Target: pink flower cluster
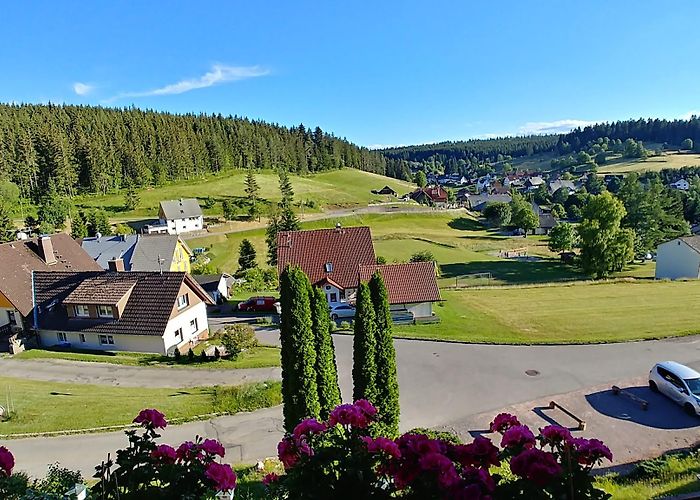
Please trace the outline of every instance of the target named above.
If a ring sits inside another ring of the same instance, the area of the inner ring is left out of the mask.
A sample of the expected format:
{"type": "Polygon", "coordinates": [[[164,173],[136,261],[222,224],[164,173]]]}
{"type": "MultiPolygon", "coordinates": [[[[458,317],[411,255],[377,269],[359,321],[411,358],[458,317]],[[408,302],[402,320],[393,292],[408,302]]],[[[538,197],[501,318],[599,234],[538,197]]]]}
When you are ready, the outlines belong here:
{"type": "Polygon", "coordinates": [[[501,448],[515,449],[532,448],[535,444],[535,437],[528,427],[523,425],[516,425],[508,428],[503,434],[501,442],[501,448]]]}
{"type": "Polygon", "coordinates": [[[390,439],[383,437],[372,438],[368,436],[364,436],[360,439],[364,442],[368,452],[372,454],[383,454],[394,459],[400,458],[401,454],[400,450],[396,442],[390,439]]]}
{"type": "Polygon", "coordinates": [[[530,448],[523,451],[512,458],[510,465],[512,472],[517,475],[532,482],[539,487],[543,487],[548,484],[561,473],[561,468],[553,454],[534,448],[530,448]]]}
{"type": "Polygon", "coordinates": [[[352,404],[345,404],[337,406],[329,415],[328,423],[330,427],[340,424],[340,425],[352,427],[359,429],[367,428],[373,422],[378,410],[369,402],[361,399],[352,404]]]}
{"type": "Polygon", "coordinates": [[[612,454],[609,448],[601,441],[597,439],[573,438],[571,441],[572,446],[575,450],[578,463],[583,465],[592,466],[605,459],[612,461],[612,454]]]}
{"type": "Polygon", "coordinates": [[[212,462],[207,465],[205,475],[209,480],[213,482],[217,491],[228,491],[236,488],[237,476],[229,464],[221,464],[216,462],[212,462]]]}
{"type": "Polygon", "coordinates": [[[15,465],[15,461],[14,457],[10,451],[4,446],[0,446],[0,477],[4,476],[8,477],[12,475],[12,471],[15,465]]]}
{"type": "Polygon", "coordinates": [[[490,432],[497,432],[503,434],[507,430],[512,427],[521,425],[517,418],[513,415],[505,413],[501,413],[496,416],[490,425],[490,432]]]}
{"type": "Polygon", "coordinates": [[[134,418],[133,423],[141,424],[143,426],[147,428],[150,427],[154,429],[163,429],[167,426],[167,422],[164,414],[155,409],[144,409],[134,418]]]}

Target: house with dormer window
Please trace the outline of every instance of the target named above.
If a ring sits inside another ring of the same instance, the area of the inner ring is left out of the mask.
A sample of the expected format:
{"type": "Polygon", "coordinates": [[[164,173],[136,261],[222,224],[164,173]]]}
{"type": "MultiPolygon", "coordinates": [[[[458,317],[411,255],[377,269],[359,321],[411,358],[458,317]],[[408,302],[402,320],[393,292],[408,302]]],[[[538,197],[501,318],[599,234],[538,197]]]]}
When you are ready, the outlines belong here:
{"type": "Polygon", "coordinates": [[[208,337],[207,305],[213,305],[211,298],[191,276],[182,272],[35,272],[33,277],[35,301],[34,312],[34,326],[42,346],[61,346],[74,349],[145,352],[172,355],[175,349],[186,350],[200,340],[208,337]]]}

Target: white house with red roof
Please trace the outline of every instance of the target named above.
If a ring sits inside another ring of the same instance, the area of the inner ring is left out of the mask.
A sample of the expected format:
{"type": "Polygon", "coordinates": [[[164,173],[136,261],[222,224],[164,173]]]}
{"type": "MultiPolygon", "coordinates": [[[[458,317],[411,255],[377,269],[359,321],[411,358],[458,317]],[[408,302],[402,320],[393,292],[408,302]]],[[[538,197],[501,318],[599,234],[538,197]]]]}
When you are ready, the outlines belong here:
{"type": "Polygon", "coordinates": [[[388,293],[390,305],[393,312],[408,312],[415,319],[432,317],[432,304],[441,300],[435,273],[435,263],[429,262],[377,265],[369,227],[343,227],[339,225],[334,229],[280,232],[278,236],[277,258],[279,274],[289,265],[299,266],[309,278],[313,286],[321,287],[331,305],[343,302],[354,302],[355,295],[359,282],[367,282],[375,271],[379,271],[383,276],[388,293]]]}

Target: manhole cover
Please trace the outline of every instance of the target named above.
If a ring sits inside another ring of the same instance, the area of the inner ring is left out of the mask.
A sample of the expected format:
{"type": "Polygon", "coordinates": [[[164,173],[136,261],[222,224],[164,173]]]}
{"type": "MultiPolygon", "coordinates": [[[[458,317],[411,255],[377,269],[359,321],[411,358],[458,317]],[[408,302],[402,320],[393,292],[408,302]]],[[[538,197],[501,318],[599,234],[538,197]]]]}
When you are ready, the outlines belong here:
{"type": "Polygon", "coordinates": [[[531,376],[536,376],[540,374],[540,372],[536,370],[532,369],[530,369],[525,371],[526,375],[531,376]]]}

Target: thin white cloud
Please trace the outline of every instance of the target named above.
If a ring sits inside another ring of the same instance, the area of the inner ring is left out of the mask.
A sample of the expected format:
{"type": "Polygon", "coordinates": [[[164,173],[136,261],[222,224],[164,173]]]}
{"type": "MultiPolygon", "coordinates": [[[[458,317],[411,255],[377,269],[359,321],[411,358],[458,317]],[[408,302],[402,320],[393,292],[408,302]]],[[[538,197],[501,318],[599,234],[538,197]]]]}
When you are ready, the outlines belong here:
{"type": "Polygon", "coordinates": [[[73,85],[73,89],[74,91],[77,95],[82,96],[86,95],[90,93],[94,90],[95,86],[85,83],[79,82],[75,82],[73,85]]]}
{"type": "Polygon", "coordinates": [[[366,147],[369,148],[367,149],[374,150],[385,149],[402,147],[409,146],[406,144],[372,144],[366,147]]]}
{"type": "Polygon", "coordinates": [[[209,71],[200,77],[182,80],[178,82],[154,89],[144,91],[130,92],[123,92],[105,101],[108,102],[114,101],[122,98],[155,96],[180,94],[197,89],[205,88],[229,82],[231,82],[268,75],[271,72],[267,69],[259,66],[229,66],[215,63],[209,71]]]}
{"type": "Polygon", "coordinates": [[[683,120],[688,120],[692,118],[694,116],[700,116],[700,110],[692,110],[684,114],[679,118],[683,120]]]}
{"type": "Polygon", "coordinates": [[[565,119],[549,122],[529,122],[520,127],[518,133],[522,135],[545,134],[549,134],[566,133],[578,127],[582,128],[600,122],[572,119],[565,119]]]}

